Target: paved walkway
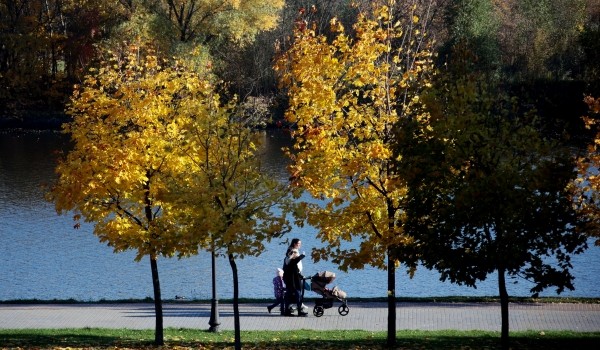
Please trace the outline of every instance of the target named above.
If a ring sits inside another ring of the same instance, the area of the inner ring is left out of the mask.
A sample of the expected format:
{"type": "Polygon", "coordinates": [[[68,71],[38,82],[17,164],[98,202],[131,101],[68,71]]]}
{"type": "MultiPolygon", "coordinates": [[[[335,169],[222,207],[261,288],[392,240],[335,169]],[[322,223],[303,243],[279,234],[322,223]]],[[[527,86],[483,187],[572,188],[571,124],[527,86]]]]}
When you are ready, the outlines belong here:
{"type": "MultiPolygon", "coordinates": [[[[0,329],[55,328],[81,328],[90,327],[111,328],[154,329],[154,304],[132,303],[128,304],[26,304],[20,305],[0,304],[0,329]]],[[[308,317],[281,317],[275,309],[271,315],[267,311],[266,304],[240,304],[241,326],[242,330],[285,330],[304,329],[327,330],[336,329],[382,331],[387,330],[387,309],[385,303],[368,302],[354,303],[349,301],[349,315],[341,316],[337,310],[340,303],[335,303],[333,308],[327,309],[321,317],[315,317],[312,313],[312,304],[306,303],[310,308],[308,317]]],[[[452,329],[461,330],[500,330],[500,306],[496,303],[398,303],[397,312],[397,329],[426,330],[452,329]]],[[[569,330],[585,332],[600,332],[600,304],[527,303],[523,304],[510,304],[510,329],[514,331],[521,330],[569,330]]],[[[209,329],[210,304],[200,303],[164,303],[164,327],[209,329]]],[[[233,306],[229,304],[219,304],[219,330],[233,330],[233,306]]]]}

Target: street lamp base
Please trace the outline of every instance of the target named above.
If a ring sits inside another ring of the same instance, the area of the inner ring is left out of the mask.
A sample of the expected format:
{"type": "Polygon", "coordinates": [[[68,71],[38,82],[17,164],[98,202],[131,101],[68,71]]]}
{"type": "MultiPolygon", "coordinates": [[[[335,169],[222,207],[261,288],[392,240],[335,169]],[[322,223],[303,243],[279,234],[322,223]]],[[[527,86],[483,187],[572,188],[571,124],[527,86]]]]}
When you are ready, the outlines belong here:
{"type": "Polygon", "coordinates": [[[209,327],[210,325],[209,331],[212,332],[218,332],[220,323],[219,320],[219,303],[217,299],[212,299],[211,302],[211,314],[209,322],[209,327]]]}

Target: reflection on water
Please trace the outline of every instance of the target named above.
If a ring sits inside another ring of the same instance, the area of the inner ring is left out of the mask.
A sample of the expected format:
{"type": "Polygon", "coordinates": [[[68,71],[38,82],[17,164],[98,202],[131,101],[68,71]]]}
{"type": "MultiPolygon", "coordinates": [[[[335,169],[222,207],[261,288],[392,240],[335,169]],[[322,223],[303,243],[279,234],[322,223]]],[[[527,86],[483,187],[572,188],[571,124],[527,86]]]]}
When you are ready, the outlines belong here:
{"type": "MultiPolygon", "coordinates": [[[[57,216],[52,205],[44,201],[41,186],[52,180],[57,157],[56,152],[65,148],[66,139],[58,133],[0,133],[0,300],[29,299],[71,299],[89,301],[152,297],[150,267],[147,259],[135,263],[133,252],[114,254],[111,248],[98,242],[91,225],[87,224],[75,230],[71,216],[57,216]]],[[[260,257],[252,257],[237,261],[240,277],[240,298],[272,298],[271,281],[276,268],[281,266],[287,240],[293,236],[301,238],[307,251],[322,244],[314,239],[316,231],[312,227],[295,228],[289,236],[268,244],[265,252],[260,257]]],[[[197,256],[184,259],[163,259],[158,262],[163,297],[169,299],[177,295],[192,298],[209,299],[211,295],[209,253],[202,253],[197,256]]],[[[497,295],[495,275],[475,289],[440,282],[438,274],[421,268],[411,281],[403,271],[397,273],[397,295],[414,297],[459,295],[472,296],[497,295]]],[[[304,261],[304,274],[308,276],[322,270],[334,271],[338,276],[334,283],[347,292],[350,297],[383,297],[387,295],[386,272],[370,269],[342,273],[332,263],[304,261]]],[[[576,291],[562,294],[568,296],[600,297],[600,286],[595,278],[600,274],[600,250],[594,246],[584,254],[574,258],[576,291]]],[[[279,149],[289,143],[289,136],[282,131],[264,133],[265,148],[263,158],[266,171],[281,179],[287,179],[285,167],[287,160],[279,149]]],[[[219,258],[217,265],[219,280],[218,290],[220,298],[232,298],[232,276],[228,261],[219,258]]],[[[527,296],[530,285],[525,281],[509,285],[509,294],[517,296],[527,296]]],[[[553,289],[543,295],[554,296],[553,289]]],[[[317,297],[308,291],[308,297],[317,297]]]]}

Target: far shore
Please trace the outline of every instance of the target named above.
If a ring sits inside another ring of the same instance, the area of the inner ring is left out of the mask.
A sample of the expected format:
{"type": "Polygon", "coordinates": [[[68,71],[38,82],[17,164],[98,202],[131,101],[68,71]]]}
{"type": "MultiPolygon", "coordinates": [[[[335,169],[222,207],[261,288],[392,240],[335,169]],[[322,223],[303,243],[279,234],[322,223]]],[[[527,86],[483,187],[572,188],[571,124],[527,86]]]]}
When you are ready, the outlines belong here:
{"type": "Polygon", "coordinates": [[[20,112],[10,115],[0,115],[0,130],[5,129],[45,130],[60,130],[63,124],[70,121],[70,117],[62,111],[42,110],[31,110],[33,111],[20,112]]]}

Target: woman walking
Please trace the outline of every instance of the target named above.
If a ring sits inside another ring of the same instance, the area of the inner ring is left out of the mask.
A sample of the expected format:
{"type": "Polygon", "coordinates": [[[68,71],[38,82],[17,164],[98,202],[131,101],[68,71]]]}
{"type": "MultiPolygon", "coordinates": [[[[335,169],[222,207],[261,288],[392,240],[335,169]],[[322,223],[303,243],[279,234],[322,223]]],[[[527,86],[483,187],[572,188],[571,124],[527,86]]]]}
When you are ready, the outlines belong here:
{"type": "Polygon", "coordinates": [[[297,306],[298,316],[307,316],[307,312],[303,311],[302,306],[302,290],[304,282],[302,272],[302,260],[305,256],[304,252],[303,254],[298,253],[302,243],[299,238],[294,238],[287,250],[283,270],[284,272],[283,279],[286,286],[286,295],[285,299],[286,303],[285,308],[285,316],[293,316],[290,306],[295,303],[297,306]]]}

